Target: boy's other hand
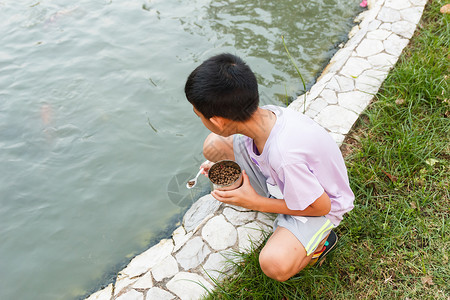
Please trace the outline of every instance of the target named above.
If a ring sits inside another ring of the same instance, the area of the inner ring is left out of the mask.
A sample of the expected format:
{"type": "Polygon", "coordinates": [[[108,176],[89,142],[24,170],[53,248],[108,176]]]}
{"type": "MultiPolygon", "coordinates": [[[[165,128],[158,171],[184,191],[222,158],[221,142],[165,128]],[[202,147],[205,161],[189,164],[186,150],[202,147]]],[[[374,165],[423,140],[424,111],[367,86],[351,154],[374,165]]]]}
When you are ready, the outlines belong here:
{"type": "Polygon", "coordinates": [[[248,176],[243,169],[243,182],[242,186],[234,190],[228,191],[223,191],[215,190],[210,193],[216,199],[221,202],[242,207],[253,210],[257,209],[258,197],[261,197],[254,189],[251,185],[248,176]]]}
{"type": "Polygon", "coordinates": [[[200,165],[200,169],[203,168],[202,172],[200,173],[206,176],[207,178],[208,176],[208,172],[211,167],[211,166],[215,163],[208,160],[207,160],[200,165]]]}

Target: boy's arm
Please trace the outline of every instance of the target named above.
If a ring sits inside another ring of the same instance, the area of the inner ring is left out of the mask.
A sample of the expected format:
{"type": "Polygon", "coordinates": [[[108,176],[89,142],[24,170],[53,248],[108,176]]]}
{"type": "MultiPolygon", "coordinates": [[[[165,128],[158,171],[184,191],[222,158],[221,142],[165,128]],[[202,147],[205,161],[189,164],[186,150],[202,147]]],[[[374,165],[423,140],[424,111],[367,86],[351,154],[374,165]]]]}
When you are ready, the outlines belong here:
{"type": "Polygon", "coordinates": [[[287,214],[287,215],[306,216],[323,216],[329,213],[331,206],[330,198],[328,196],[325,192],[314,202],[304,210],[290,210],[287,206],[285,201],[281,199],[276,199],[264,197],[256,193],[256,192],[251,186],[247,175],[244,170],[243,175],[244,179],[243,184],[240,188],[230,191],[220,191],[216,190],[211,193],[213,197],[222,202],[247,208],[263,212],[287,214]]]}
{"type": "Polygon", "coordinates": [[[263,212],[278,213],[297,216],[323,216],[329,213],[331,207],[331,203],[330,199],[326,193],[324,192],[319,198],[304,210],[292,210],[287,207],[286,202],[282,199],[276,199],[263,197],[259,195],[257,195],[263,199],[258,199],[259,203],[259,208],[255,209],[263,212]]]}

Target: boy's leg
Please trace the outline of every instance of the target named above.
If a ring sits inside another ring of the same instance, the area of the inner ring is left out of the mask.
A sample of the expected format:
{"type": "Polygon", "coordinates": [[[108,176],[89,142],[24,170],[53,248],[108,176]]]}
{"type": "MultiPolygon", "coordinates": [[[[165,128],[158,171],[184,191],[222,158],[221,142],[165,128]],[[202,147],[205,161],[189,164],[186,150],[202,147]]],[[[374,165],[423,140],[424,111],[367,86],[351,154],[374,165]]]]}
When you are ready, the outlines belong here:
{"type": "Polygon", "coordinates": [[[220,136],[214,133],[212,133],[207,136],[203,145],[203,154],[206,159],[212,162],[215,162],[226,159],[231,160],[235,160],[233,149],[233,136],[225,137],[220,136]]]}
{"type": "Polygon", "coordinates": [[[259,260],[262,271],[269,277],[279,281],[283,281],[287,280],[299,272],[309,264],[316,249],[322,249],[326,241],[331,229],[335,226],[325,220],[327,218],[319,219],[322,217],[307,217],[309,225],[313,225],[317,228],[311,231],[311,228],[306,229],[305,223],[296,223],[301,221],[293,220],[291,216],[281,215],[276,219],[279,223],[275,230],[260,253],[259,260]],[[315,239],[319,243],[313,247],[315,239]],[[308,254],[304,244],[308,246],[309,252],[308,254]],[[292,224],[296,224],[300,227],[293,227],[292,224]],[[287,218],[291,223],[286,223],[287,218]],[[306,230],[309,233],[305,234],[306,230]]]}
{"type": "MultiPolygon", "coordinates": [[[[259,255],[259,260],[262,271],[269,277],[278,281],[285,281],[295,275],[303,269],[310,263],[313,253],[308,256],[304,247],[290,231],[282,227],[278,227],[269,239],[259,255]]],[[[321,249],[326,242],[327,236],[320,243],[317,249],[321,249]]]]}

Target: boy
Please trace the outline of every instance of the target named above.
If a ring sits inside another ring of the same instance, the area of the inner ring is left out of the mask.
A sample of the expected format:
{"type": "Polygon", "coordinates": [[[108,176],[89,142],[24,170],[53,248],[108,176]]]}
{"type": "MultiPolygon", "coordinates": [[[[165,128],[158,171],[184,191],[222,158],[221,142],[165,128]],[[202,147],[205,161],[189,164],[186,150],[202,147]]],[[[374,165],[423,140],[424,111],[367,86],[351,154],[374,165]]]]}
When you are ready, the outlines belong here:
{"type": "MultiPolygon", "coordinates": [[[[296,274],[310,263],[314,255],[322,259],[337,242],[337,236],[331,229],[339,224],[344,214],[352,209],[354,196],[349,186],[346,168],[340,151],[333,139],[325,130],[306,116],[290,109],[270,105],[258,108],[259,100],[258,87],[255,75],[251,70],[240,58],[230,54],[221,54],[206,60],[189,75],[185,87],[185,93],[195,112],[207,128],[212,132],[205,141],[203,151],[205,158],[212,162],[224,159],[235,160],[243,169],[243,183],[240,188],[230,191],[213,191],[211,196],[222,202],[258,211],[278,214],[274,224],[274,231],[261,252],[259,258],[261,269],[267,276],[279,281],[284,281],[296,274]]],[[[212,163],[206,162],[202,165],[207,171],[212,163]]]]}

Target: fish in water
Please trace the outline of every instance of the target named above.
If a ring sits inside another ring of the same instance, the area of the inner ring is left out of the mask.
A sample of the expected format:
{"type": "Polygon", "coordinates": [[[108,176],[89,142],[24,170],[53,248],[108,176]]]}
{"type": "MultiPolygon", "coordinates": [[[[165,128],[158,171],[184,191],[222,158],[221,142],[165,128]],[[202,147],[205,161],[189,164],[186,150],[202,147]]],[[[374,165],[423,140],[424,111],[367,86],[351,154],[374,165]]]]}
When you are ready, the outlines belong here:
{"type": "Polygon", "coordinates": [[[41,112],[40,110],[41,119],[44,125],[48,125],[51,121],[52,115],[52,109],[50,105],[49,104],[45,104],[41,106],[41,112]]]}
{"type": "Polygon", "coordinates": [[[47,26],[55,25],[59,20],[64,18],[68,16],[72,16],[80,11],[78,6],[76,6],[76,7],[68,9],[64,9],[56,12],[51,15],[45,20],[44,25],[44,26],[48,27],[47,26]]]}

